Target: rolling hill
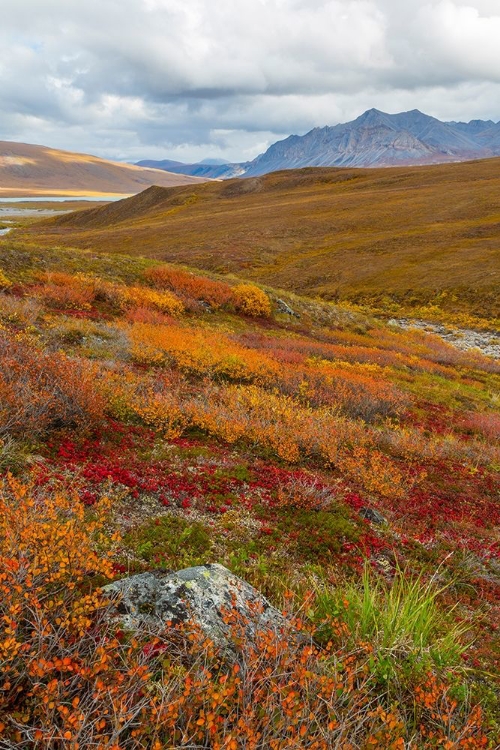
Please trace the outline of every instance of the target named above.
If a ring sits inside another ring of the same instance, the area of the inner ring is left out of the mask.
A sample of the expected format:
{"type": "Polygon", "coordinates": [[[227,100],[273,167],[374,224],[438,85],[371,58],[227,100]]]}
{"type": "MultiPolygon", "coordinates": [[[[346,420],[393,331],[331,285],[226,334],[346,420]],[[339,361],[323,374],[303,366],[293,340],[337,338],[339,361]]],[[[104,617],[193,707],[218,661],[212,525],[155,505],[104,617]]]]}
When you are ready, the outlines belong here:
{"type": "Polygon", "coordinates": [[[417,306],[445,299],[447,305],[486,317],[499,314],[500,252],[500,158],[481,161],[424,167],[381,169],[309,169],[280,172],[256,178],[169,188],[153,187],[139,195],[113,204],[45,221],[12,235],[45,245],[60,245],[147,256],[240,276],[309,295],[377,304],[388,300],[417,306]]]}
{"type": "Polygon", "coordinates": [[[104,160],[94,156],[57,150],[43,146],[0,141],[0,197],[32,196],[135,194],[152,185],[160,185],[166,187],[177,185],[190,185],[203,180],[183,175],[173,174],[163,171],[104,160]]]}

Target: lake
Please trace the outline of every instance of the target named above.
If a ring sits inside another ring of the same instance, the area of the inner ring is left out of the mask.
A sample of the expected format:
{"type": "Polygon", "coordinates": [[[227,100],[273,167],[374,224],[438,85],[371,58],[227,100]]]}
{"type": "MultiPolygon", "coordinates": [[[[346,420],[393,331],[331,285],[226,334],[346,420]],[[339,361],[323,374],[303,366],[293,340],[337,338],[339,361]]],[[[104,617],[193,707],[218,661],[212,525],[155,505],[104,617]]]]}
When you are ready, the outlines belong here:
{"type": "Polygon", "coordinates": [[[0,194],[0,203],[31,202],[43,203],[50,202],[61,202],[68,201],[73,202],[77,201],[108,202],[121,200],[132,196],[129,195],[115,196],[69,196],[47,197],[43,196],[35,197],[2,197],[0,194]]]}

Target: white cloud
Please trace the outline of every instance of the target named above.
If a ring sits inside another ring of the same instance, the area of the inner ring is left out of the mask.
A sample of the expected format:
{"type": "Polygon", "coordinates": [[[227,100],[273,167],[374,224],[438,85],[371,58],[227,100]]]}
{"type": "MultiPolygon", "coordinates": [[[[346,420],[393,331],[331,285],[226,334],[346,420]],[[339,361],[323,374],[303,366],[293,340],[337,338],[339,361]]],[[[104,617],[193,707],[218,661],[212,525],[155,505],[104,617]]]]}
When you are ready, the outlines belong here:
{"type": "Polygon", "coordinates": [[[187,160],[217,155],[236,160],[251,158],[271,142],[287,134],[351,119],[372,105],[392,112],[416,107],[441,118],[468,119],[478,117],[500,119],[500,11],[498,0],[247,0],[7,0],[3,0],[0,33],[0,138],[38,142],[120,158],[172,157],[187,160]]]}

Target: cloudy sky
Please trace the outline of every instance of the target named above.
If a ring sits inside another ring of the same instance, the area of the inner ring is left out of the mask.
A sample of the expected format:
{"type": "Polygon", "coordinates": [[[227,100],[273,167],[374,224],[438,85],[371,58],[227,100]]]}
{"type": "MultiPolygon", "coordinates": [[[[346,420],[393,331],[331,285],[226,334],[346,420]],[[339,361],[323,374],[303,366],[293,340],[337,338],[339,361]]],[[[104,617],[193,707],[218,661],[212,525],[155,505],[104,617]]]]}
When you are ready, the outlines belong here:
{"type": "Polygon", "coordinates": [[[240,162],[254,157],[271,143],[292,133],[305,133],[313,127],[351,120],[372,106],[392,113],[415,108],[442,119],[500,119],[500,0],[0,0],[0,139],[37,143],[131,161],[146,158],[170,158],[188,162],[212,156],[240,162]]]}

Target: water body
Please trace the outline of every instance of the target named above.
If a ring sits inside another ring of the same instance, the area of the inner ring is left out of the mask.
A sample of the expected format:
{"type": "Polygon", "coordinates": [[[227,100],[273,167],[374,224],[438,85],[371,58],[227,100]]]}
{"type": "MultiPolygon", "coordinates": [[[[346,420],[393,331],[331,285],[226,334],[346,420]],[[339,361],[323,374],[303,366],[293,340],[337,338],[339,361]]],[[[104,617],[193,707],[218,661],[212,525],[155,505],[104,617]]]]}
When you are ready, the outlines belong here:
{"type": "MultiPolygon", "coordinates": [[[[67,213],[69,209],[62,210],[46,209],[38,209],[14,208],[2,207],[0,204],[0,219],[4,216],[15,217],[34,217],[53,216],[67,213]]],[[[7,219],[3,220],[5,223],[9,223],[7,219]]]]}
{"type": "Polygon", "coordinates": [[[0,194],[0,203],[16,203],[35,202],[39,203],[54,202],[74,202],[78,201],[105,202],[117,201],[131,196],[132,195],[108,196],[69,196],[47,197],[43,196],[33,197],[2,197],[0,194]]]}
{"type": "MultiPolygon", "coordinates": [[[[22,218],[41,218],[52,217],[65,214],[75,209],[74,204],[80,202],[108,202],[117,201],[130,196],[69,196],[47,197],[42,196],[38,197],[19,197],[5,198],[0,195],[0,220],[6,224],[16,224],[15,219],[22,218]],[[53,203],[55,207],[39,207],[35,204],[45,204],[47,203],[53,203]],[[34,204],[29,207],[25,205],[21,206],[16,206],[16,204],[34,204]],[[65,203],[71,204],[66,207],[65,203]]],[[[0,237],[4,236],[10,232],[14,227],[9,227],[4,229],[0,229],[0,237]]]]}

